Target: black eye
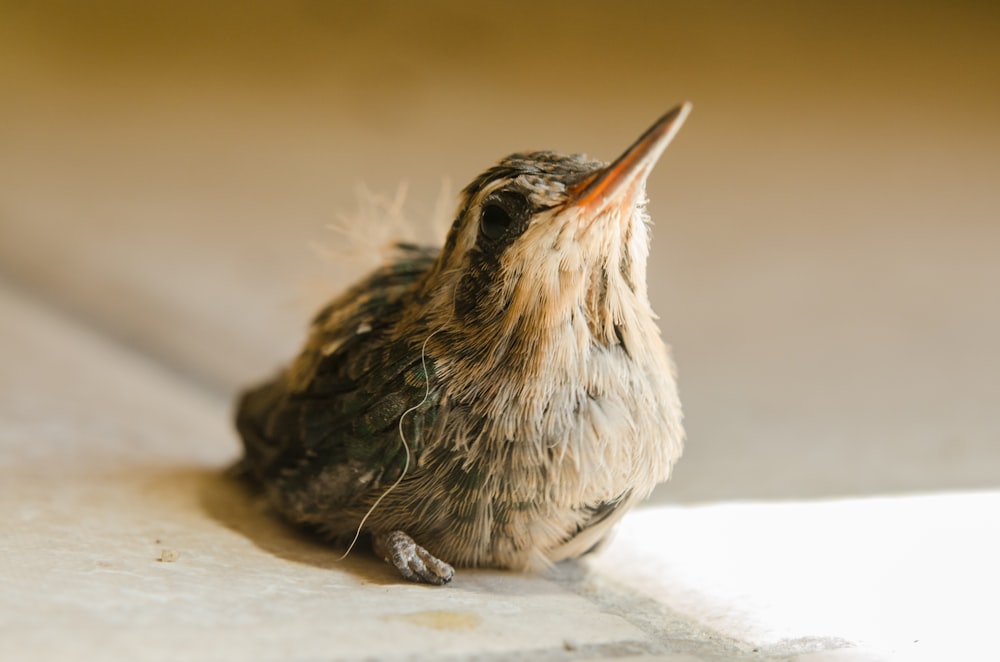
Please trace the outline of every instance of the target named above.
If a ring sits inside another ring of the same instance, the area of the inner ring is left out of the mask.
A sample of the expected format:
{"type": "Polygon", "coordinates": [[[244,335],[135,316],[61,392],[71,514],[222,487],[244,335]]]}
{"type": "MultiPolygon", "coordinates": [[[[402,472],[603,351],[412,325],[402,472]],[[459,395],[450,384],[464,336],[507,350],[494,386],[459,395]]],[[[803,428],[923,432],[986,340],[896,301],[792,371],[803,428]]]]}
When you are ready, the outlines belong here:
{"type": "Polygon", "coordinates": [[[480,221],[481,232],[487,239],[496,240],[500,238],[512,223],[512,220],[509,214],[497,204],[487,204],[482,210],[480,221]]]}
{"type": "Polygon", "coordinates": [[[531,211],[528,201],[522,194],[512,191],[497,191],[486,198],[482,205],[480,215],[480,236],[488,242],[496,242],[502,239],[507,239],[503,243],[508,243],[525,230],[531,211]]]}

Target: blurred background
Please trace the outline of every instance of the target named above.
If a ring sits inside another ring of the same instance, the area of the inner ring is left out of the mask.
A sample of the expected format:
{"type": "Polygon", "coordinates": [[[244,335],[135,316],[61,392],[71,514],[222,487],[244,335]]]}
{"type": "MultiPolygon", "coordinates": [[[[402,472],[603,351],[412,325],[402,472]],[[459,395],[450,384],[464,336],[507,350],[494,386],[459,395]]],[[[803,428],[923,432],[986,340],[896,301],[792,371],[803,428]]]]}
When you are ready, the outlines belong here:
{"type": "MultiPolygon", "coordinates": [[[[676,501],[818,497],[994,487],[1000,484],[1000,7],[992,2],[608,2],[420,3],[36,1],[0,0],[0,286],[23,290],[160,362],[218,403],[221,421],[237,388],[270,373],[296,351],[314,308],[372,265],[342,257],[346,244],[381,243],[387,222],[373,228],[371,215],[408,219],[404,230],[419,241],[440,242],[441,190],[456,192],[481,170],[513,150],[548,148],[612,159],[666,109],[690,99],[695,111],[649,180],[654,226],[649,290],[679,368],[690,443],[673,479],[655,498],[676,501]],[[331,223],[361,237],[347,240],[331,223]]],[[[0,348],[9,361],[17,347],[0,348]]]]}

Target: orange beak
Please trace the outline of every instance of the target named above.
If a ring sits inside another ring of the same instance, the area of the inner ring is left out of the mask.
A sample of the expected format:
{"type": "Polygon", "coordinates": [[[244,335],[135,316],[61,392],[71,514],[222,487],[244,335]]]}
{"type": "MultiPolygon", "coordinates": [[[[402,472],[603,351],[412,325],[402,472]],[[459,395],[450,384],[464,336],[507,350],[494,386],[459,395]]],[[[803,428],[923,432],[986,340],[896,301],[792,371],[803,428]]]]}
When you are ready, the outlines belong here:
{"type": "Polygon", "coordinates": [[[608,167],[591,175],[570,189],[570,200],[566,205],[582,208],[590,215],[601,211],[614,200],[633,201],[635,193],[640,190],[652,168],[680,128],[691,109],[691,104],[686,102],[668,112],[654,123],[642,136],[608,167]]]}

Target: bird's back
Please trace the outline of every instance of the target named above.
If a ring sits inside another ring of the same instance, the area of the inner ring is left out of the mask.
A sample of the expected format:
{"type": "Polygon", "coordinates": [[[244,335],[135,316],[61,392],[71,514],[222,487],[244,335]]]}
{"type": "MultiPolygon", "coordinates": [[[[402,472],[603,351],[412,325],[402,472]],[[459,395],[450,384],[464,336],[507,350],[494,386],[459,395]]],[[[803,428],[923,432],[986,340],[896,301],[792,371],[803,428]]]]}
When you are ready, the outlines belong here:
{"type": "MultiPolygon", "coordinates": [[[[340,535],[336,521],[344,519],[344,527],[357,525],[350,512],[351,505],[364,500],[365,495],[396,479],[406,463],[406,451],[400,443],[399,421],[401,413],[422,399],[427,381],[419,352],[407,341],[392,337],[402,311],[412,299],[416,286],[434,261],[437,250],[399,244],[396,259],[375,272],[326,306],[314,319],[307,344],[292,365],[271,380],[242,393],[237,406],[236,423],[246,451],[237,469],[263,489],[283,514],[297,522],[317,525],[340,535]]],[[[424,413],[409,418],[409,427],[424,425],[424,413]]]]}

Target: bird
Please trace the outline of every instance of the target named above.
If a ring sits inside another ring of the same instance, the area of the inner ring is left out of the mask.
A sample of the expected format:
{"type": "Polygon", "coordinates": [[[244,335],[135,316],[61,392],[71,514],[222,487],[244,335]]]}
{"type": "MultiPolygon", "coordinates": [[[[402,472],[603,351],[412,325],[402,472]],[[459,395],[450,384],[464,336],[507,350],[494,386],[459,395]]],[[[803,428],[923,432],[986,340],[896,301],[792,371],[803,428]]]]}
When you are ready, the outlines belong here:
{"type": "Polygon", "coordinates": [[[581,155],[542,151],[514,153],[485,170],[463,189],[443,248],[397,243],[384,263],[316,313],[301,352],[272,378],[239,394],[235,422],[245,450],[237,468],[279,515],[351,549],[360,536],[406,580],[439,585],[451,582],[457,566],[540,572],[599,547],[621,516],[669,477],[685,441],[672,353],[662,338],[649,300],[646,273],[651,231],[646,192],[647,176],[692,108],[686,102],[664,114],[611,164],[581,155]]]}

